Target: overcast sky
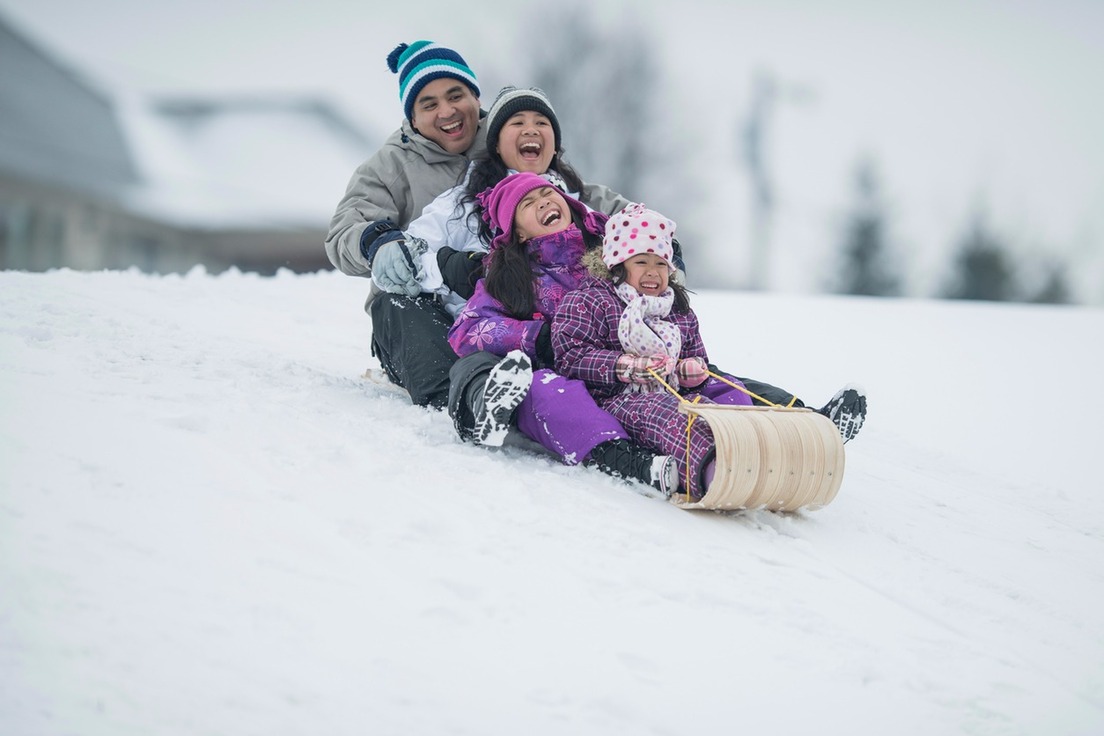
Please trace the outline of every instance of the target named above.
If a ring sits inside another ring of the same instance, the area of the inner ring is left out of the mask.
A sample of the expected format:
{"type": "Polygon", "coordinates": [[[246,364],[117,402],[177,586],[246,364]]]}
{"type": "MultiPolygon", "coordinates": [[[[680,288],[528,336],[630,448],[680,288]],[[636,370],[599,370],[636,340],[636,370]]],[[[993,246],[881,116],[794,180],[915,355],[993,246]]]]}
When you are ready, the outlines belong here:
{"type": "MultiPolygon", "coordinates": [[[[981,206],[1024,248],[1039,248],[1077,261],[1095,282],[1081,285],[1095,301],[1104,301],[1104,255],[1104,3],[1093,0],[907,0],[902,3],[786,1],[755,3],[736,0],[619,3],[598,1],[589,5],[596,25],[620,33],[625,13],[633,13],[657,38],[669,89],[656,112],[681,116],[677,129],[698,156],[686,165],[704,168],[700,178],[717,197],[746,202],[746,182],[741,182],[732,121],[746,113],[755,70],[769,71],[784,87],[770,128],[772,165],[784,204],[793,214],[788,239],[801,242],[803,224],[817,232],[848,203],[849,173],[859,155],[873,156],[882,169],[900,240],[919,268],[930,267],[974,207],[981,206]]],[[[427,37],[460,49],[480,77],[486,105],[502,83],[529,84],[516,76],[527,48],[541,41],[540,20],[564,8],[560,3],[422,1],[416,4],[333,0],[193,0],[186,2],[123,0],[0,0],[0,12],[44,45],[115,92],[295,92],[323,94],[340,103],[363,123],[387,131],[398,122],[397,86],[383,59],[396,43],[427,37]]],[[[778,273],[791,273],[807,254],[799,248],[776,264],[778,273]]],[[[708,209],[692,215],[699,229],[712,218],[708,209]]]]}

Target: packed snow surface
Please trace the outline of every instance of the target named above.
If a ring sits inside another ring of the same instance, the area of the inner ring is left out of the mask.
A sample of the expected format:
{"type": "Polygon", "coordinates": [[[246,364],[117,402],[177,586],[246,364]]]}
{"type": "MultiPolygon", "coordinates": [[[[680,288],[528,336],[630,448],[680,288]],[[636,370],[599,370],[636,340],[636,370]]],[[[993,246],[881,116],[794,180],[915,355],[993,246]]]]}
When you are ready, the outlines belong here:
{"type": "Polygon", "coordinates": [[[863,734],[1104,734],[1104,491],[1097,472],[1101,441],[1104,310],[712,292],[692,295],[714,363],[786,387],[816,406],[847,382],[861,383],[869,393],[870,415],[861,435],[847,446],[847,471],[837,500],[819,511],[718,513],[681,511],[641,487],[514,449],[488,451],[459,441],[446,414],[412,406],[397,393],[361,377],[371,367],[365,281],[330,272],[264,278],[232,271],[214,277],[199,268],[182,277],[116,272],[0,273],[0,732],[8,736],[159,734],[863,734]]]}

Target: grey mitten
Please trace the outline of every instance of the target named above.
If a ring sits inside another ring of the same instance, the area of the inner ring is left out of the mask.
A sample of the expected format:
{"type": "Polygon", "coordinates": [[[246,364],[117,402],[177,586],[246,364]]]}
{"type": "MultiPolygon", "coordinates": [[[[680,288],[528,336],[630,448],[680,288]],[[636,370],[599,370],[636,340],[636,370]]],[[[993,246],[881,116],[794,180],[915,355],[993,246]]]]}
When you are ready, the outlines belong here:
{"type": "Polygon", "coordinates": [[[420,281],[425,278],[425,270],[420,257],[428,251],[428,245],[424,239],[414,237],[401,240],[395,240],[382,244],[375,254],[372,264],[372,279],[380,289],[389,293],[402,294],[412,297],[417,296],[421,291],[420,281]]]}

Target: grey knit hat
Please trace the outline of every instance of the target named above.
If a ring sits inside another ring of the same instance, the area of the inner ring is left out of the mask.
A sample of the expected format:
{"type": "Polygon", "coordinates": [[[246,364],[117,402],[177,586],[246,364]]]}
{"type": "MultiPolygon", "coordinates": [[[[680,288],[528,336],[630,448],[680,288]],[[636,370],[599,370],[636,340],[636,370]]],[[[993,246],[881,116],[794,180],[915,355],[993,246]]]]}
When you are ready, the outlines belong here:
{"type": "Polygon", "coordinates": [[[501,89],[488,113],[486,120],[488,150],[493,152],[496,148],[500,131],[507,120],[518,112],[527,111],[537,112],[548,118],[553,128],[555,150],[560,152],[562,143],[560,126],[555,113],[545,93],[538,88],[519,88],[512,86],[506,86],[501,89]]]}

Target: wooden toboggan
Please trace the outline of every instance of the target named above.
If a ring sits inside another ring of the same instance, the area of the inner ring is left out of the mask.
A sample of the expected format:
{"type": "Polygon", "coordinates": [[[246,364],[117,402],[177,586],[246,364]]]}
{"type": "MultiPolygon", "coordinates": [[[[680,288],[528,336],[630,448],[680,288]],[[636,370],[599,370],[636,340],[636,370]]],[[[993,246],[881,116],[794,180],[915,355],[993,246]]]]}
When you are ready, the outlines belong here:
{"type": "Polygon", "coordinates": [[[694,403],[682,398],[655,373],[656,378],[680,399],[680,411],[688,416],[687,437],[694,421],[705,420],[712,430],[717,448],[715,474],[704,497],[694,500],[688,492],[673,495],[672,502],[684,509],[734,510],[763,508],[773,511],[822,508],[834,499],[842,482],[845,464],[843,442],[838,429],[828,417],[808,408],[784,407],[768,401],[722,376],[709,372],[710,376],[746,393],[766,405],[742,406],[694,403]]]}

